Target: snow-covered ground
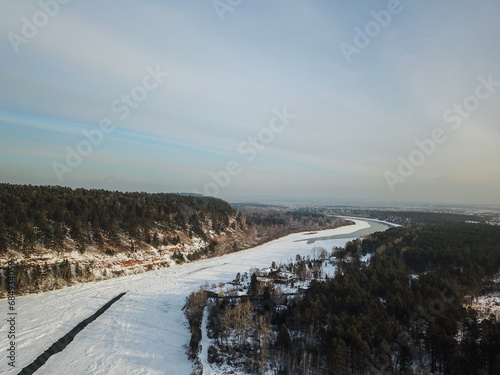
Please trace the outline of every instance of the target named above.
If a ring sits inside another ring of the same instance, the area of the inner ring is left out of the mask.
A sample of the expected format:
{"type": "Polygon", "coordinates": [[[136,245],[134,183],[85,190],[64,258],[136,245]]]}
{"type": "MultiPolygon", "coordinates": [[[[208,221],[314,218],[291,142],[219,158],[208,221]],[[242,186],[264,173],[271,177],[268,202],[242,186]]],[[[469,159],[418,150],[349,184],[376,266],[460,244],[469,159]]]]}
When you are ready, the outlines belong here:
{"type": "Polygon", "coordinates": [[[296,254],[312,256],[312,248],[319,245],[331,252],[332,246],[344,246],[350,238],[324,240],[309,244],[299,239],[354,233],[360,229],[371,227],[368,221],[355,220],[355,225],[319,232],[315,234],[293,234],[253,248],[224,256],[125,277],[80,285],[46,293],[16,298],[16,368],[8,367],[7,350],[9,346],[7,336],[7,300],[0,301],[0,373],[16,374],[78,323],[92,314],[109,300],[122,292],[128,292],[101,316],[89,325],[61,352],[52,356],[36,374],[155,374],[191,374],[191,364],[185,353],[185,346],[189,341],[189,333],[182,309],[186,296],[201,285],[226,282],[235,278],[236,273],[249,271],[251,267],[268,267],[273,261],[286,263],[294,261],[296,254]]]}
{"type": "Polygon", "coordinates": [[[478,313],[478,319],[481,320],[489,318],[491,314],[495,315],[497,319],[500,319],[500,292],[495,292],[488,295],[480,296],[475,298],[471,304],[465,304],[465,308],[469,306],[475,309],[478,313]]]}
{"type": "Polygon", "coordinates": [[[355,216],[335,215],[336,216],[347,219],[350,219],[354,221],[359,220],[367,220],[371,222],[375,222],[385,224],[391,227],[399,227],[402,225],[393,223],[383,220],[375,219],[371,218],[359,217],[355,216]]]}
{"type": "Polygon", "coordinates": [[[211,341],[208,337],[207,332],[208,310],[206,307],[204,310],[203,318],[201,326],[202,334],[202,339],[200,343],[201,347],[201,352],[198,356],[202,365],[204,372],[204,374],[209,375],[210,373],[210,364],[208,361],[208,349],[210,345],[211,341]]]}

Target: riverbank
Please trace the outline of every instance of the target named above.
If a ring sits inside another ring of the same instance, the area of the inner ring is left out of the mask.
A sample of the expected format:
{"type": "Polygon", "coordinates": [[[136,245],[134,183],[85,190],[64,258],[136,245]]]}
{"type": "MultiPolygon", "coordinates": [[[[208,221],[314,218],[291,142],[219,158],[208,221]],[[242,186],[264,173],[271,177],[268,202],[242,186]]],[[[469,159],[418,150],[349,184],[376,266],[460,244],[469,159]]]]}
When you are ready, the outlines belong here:
{"type": "MultiPolygon", "coordinates": [[[[83,284],[40,294],[23,296],[16,299],[17,314],[23,325],[16,340],[18,354],[18,369],[6,370],[5,374],[15,374],[47,349],[57,338],[62,337],[80,321],[86,318],[119,293],[128,292],[125,296],[110,307],[108,311],[84,329],[64,351],[51,357],[44,366],[44,373],[50,374],[63,373],[70,367],[73,374],[121,374],[125,373],[172,374],[190,374],[192,365],[185,354],[185,345],[189,342],[190,336],[182,310],[186,296],[204,284],[216,284],[234,279],[236,273],[255,267],[262,268],[268,267],[272,262],[290,262],[298,253],[302,256],[309,255],[315,245],[295,240],[320,236],[352,233],[367,226],[362,220],[355,220],[355,225],[319,232],[314,235],[292,234],[256,247],[227,255],[120,278],[83,284]]],[[[344,246],[348,239],[330,239],[320,243],[329,250],[334,246],[344,246]]],[[[0,335],[0,347],[7,347],[7,335],[0,335]]],[[[6,363],[5,353],[0,352],[0,365],[5,368],[6,363]]],[[[7,304],[1,303],[1,313],[6,316],[7,304]]],[[[2,332],[6,327],[3,322],[2,332]]]]}
{"type": "MultiPolygon", "coordinates": [[[[353,225],[353,221],[331,217],[319,226],[313,222],[304,223],[290,223],[291,226],[272,227],[259,225],[246,225],[242,224],[230,226],[218,234],[205,228],[205,231],[211,235],[203,239],[193,234],[188,236],[183,232],[176,232],[178,238],[182,236],[182,241],[176,245],[136,244],[133,251],[104,251],[94,246],[89,246],[83,253],[72,247],[70,251],[57,252],[52,249],[39,249],[28,257],[12,251],[5,257],[0,260],[0,299],[8,297],[5,278],[9,268],[8,262],[14,262],[16,274],[15,295],[24,295],[62,289],[74,285],[142,273],[176,265],[206,259],[253,248],[289,234],[310,229],[320,230],[353,225]]],[[[232,218],[234,225],[237,220],[232,218]]]]}

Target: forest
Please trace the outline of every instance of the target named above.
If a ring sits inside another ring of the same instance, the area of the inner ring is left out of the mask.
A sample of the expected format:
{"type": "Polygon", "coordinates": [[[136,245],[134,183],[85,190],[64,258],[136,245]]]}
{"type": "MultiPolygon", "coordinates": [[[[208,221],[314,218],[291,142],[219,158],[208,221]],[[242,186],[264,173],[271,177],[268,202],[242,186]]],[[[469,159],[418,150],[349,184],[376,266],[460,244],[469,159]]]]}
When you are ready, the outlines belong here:
{"type": "MultiPolygon", "coordinates": [[[[297,259],[297,263],[283,266],[297,274],[304,267],[310,270],[311,280],[309,286],[284,300],[280,290],[274,287],[254,288],[250,282],[246,298],[222,299],[199,294],[190,298],[209,308],[208,332],[213,344],[209,351],[209,361],[220,366],[228,366],[253,374],[270,372],[278,374],[428,374],[489,375],[500,374],[500,323],[495,315],[480,319],[476,311],[468,306],[468,301],[483,293],[485,285],[500,278],[500,226],[450,222],[445,223],[393,228],[348,243],[346,247],[333,249],[332,253],[337,269],[334,277],[320,280],[313,270],[328,260],[297,259]],[[367,254],[371,255],[369,262],[362,261],[367,254]]],[[[191,353],[197,353],[196,340],[192,340],[190,347],[191,353]]]]}
{"type": "Polygon", "coordinates": [[[0,184],[0,254],[10,248],[29,255],[37,243],[57,250],[62,249],[65,236],[69,235],[76,243],[79,250],[84,252],[86,244],[93,243],[98,246],[104,246],[105,241],[120,246],[120,233],[125,233],[131,240],[152,242],[151,231],[158,224],[163,228],[187,229],[187,222],[191,223],[194,231],[199,231],[199,218],[209,217],[216,232],[229,225],[229,218],[234,212],[229,204],[219,199],[193,196],[169,194],[127,193],[115,191],[76,189],[54,186],[40,186],[0,184]]]}
{"type": "Polygon", "coordinates": [[[16,260],[17,293],[31,293],[63,287],[73,283],[91,281],[123,274],[123,269],[110,269],[108,264],[115,262],[117,255],[122,255],[119,266],[127,267],[136,264],[146,270],[159,266],[168,266],[170,261],[178,263],[216,256],[248,248],[290,233],[294,231],[332,228],[352,223],[345,220],[312,213],[289,212],[272,208],[261,208],[249,211],[236,210],[228,203],[220,199],[198,195],[75,189],[65,187],[0,184],[0,297],[5,296],[5,287],[7,259],[16,260]]]}

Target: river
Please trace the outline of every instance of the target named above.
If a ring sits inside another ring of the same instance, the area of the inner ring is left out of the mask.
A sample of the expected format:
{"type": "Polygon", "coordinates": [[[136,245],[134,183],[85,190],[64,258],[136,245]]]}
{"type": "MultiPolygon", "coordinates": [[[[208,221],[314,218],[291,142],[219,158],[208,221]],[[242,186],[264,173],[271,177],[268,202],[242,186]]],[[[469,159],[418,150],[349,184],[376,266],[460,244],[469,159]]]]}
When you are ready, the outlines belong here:
{"type": "MultiPolygon", "coordinates": [[[[68,332],[79,322],[91,315],[113,297],[124,292],[128,292],[101,316],[81,331],[63,351],[52,356],[36,374],[133,374],[190,374],[192,364],[186,357],[185,346],[189,341],[190,336],[182,310],[186,296],[202,285],[210,285],[232,280],[238,272],[245,273],[252,267],[269,267],[273,261],[277,263],[295,261],[296,254],[312,256],[312,249],[317,245],[330,251],[335,246],[343,247],[347,241],[387,227],[378,226],[377,221],[354,219],[355,225],[309,234],[299,233],[290,235],[253,248],[224,256],[121,278],[79,285],[51,292],[16,298],[18,329],[16,340],[16,369],[8,369],[7,350],[0,351],[0,372],[7,374],[16,374],[57,340],[68,332]]],[[[6,321],[2,318],[0,347],[5,349],[9,347],[6,331],[6,321]]],[[[7,317],[7,304],[2,302],[0,313],[7,317]]]]}

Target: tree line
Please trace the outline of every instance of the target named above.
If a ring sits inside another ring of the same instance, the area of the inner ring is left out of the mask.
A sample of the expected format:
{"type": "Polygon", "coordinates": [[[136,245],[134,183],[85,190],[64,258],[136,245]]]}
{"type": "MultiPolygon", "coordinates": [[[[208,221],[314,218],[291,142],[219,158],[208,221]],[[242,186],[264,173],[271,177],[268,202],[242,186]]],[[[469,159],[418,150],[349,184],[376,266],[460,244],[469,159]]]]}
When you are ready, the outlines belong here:
{"type": "Polygon", "coordinates": [[[209,220],[213,229],[219,233],[229,225],[229,217],[235,213],[228,203],[216,198],[160,193],[155,194],[145,193],[129,193],[114,191],[77,189],[55,186],[40,186],[0,184],[0,255],[10,249],[29,255],[37,245],[57,250],[64,250],[64,239],[69,236],[74,240],[78,249],[83,252],[88,244],[103,248],[106,243],[116,246],[122,246],[121,233],[132,241],[127,246],[132,246],[133,241],[144,241],[150,243],[158,241],[158,236],[154,238],[153,230],[159,228],[167,231],[171,229],[189,230],[205,238],[201,223],[209,220]]]}

